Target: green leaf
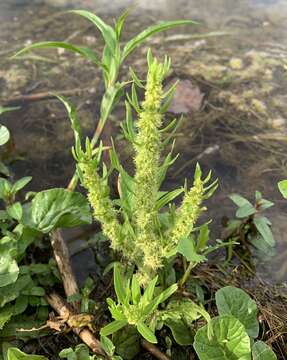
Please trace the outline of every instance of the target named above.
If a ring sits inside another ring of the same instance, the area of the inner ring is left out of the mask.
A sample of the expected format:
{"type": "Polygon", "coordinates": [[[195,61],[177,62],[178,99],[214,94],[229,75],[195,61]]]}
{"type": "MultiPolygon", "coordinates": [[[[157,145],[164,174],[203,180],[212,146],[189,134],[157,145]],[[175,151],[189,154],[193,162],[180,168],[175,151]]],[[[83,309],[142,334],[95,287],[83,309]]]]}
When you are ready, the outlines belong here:
{"type": "Polygon", "coordinates": [[[32,179],[32,177],[28,176],[26,177],[24,177],[15,182],[12,187],[11,191],[14,195],[15,194],[27,185],[32,179]]]}
{"type": "Polygon", "coordinates": [[[16,299],[13,311],[14,312],[13,314],[14,316],[23,313],[25,311],[28,305],[28,296],[22,295],[21,295],[16,299]]]}
{"type": "MultiPolygon", "coordinates": [[[[19,274],[19,269],[16,261],[12,258],[8,252],[4,253],[2,253],[0,257],[0,288],[3,287],[7,286],[14,283],[17,279],[19,274]]],[[[0,292],[5,291],[3,288],[0,292]]],[[[1,294],[0,297],[1,299],[1,294]]]]}
{"type": "Polygon", "coordinates": [[[105,336],[101,336],[101,337],[100,341],[103,348],[106,353],[110,356],[114,355],[115,347],[113,343],[109,338],[105,336]]]}
{"type": "Polygon", "coordinates": [[[91,223],[92,219],[89,205],[86,199],[82,194],[75,192],[71,192],[67,190],[59,188],[56,188],[47,190],[37,193],[33,199],[30,207],[24,215],[22,221],[27,226],[36,229],[41,232],[46,233],[50,232],[53,229],[64,227],[73,227],[91,223]]]}
{"type": "Polygon", "coordinates": [[[49,359],[44,356],[27,354],[23,352],[16,348],[11,347],[11,348],[8,349],[7,356],[7,360],[47,360],[49,359]]]}
{"type": "Polygon", "coordinates": [[[1,178],[0,179],[0,198],[5,200],[8,196],[10,196],[11,191],[12,187],[12,185],[7,179],[1,178]]]}
{"type": "Polygon", "coordinates": [[[6,210],[9,216],[14,219],[20,222],[20,221],[22,217],[23,212],[22,207],[20,203],[21,202],[17,202],[13,204],[12,205],[7,207],[6,210]]]}
{"type": "Polygon", "coordinates": [[[10,135],[10,133],[6,126],[5,126],[1,124],[0,125],[0,146],[4,145],[5,144],[9,141],[10,135]]]}
{"type": "Polygon", "coordinates": [[[29,286],[33,285],[33,283],[31,277],[27,275],[23,275],[25,276],[19,276],[15,282],[6,286],[1,288],[0,297],[0,307],[2,307],[7,303],[16,299],[20,294],[22,290],[29,286]]]}
{"type": "Polygon", "coordinates": [[[124,331],[118,332],[114,334],[113,335],[112,340],[116,347],[117,354],[119,354],[123,359],[128,360],[132,360],[139,353],[140,349],[140,338],[139,334],[134,326],[127,326],[124,331]]]}
{"type": "Polygon", "coordinates": [[[140,284],[139,283],[136,276],[134,274],[132,278],[131,290],[133,303],[134,305],[139,303],[141,294],[140,284]]]}
{"type": "Polygon", "coordinates": [[[184,188],[180,188],[166,193],[157,200],[156,205],[156,210],[160,210],[160,209],[168,204],[181,194],[184,192],[184,188]]]}
{"type": "Polygon", "coordinates": [[[20,109],[20,107],[6,107],[0,106],[0,115],[6,112],[8,112],[20,109]]]}
{"type": "Polygon", "coordinates": [[[197,253],[195,248],[194,241],[192,237],[188,237],[183,239],[179,242],[177,249],[177,251],[185,257],[188,261],[193,263],[196,264],[203,262],[206,260],[206,257],[197,253]]]}
{"type": "Polygon", "coordinates": [[[275,241],[269,225],[269,220],[265,217],[255,217],[253,221],[256,228],[261,235],[264,239],[270,246],[274,246],[275,245],[275,241]]]}
{"type": "Polygon", "coordinates": [[[102,35],[107,46],[112,54],[116,51],[115,50],[117,43],[116,34],[112,27],[107,24],[100,18],[94,14],[90,12],[83,10],[72,10],[69,12],[77,14],[84,17],[90,21],[98,28],[102,35]]]}
{"type": "Polygon", "coordinates": [[[147,28],[129,41],[127,43],[124,47],[122,55],[122,61],[138,46],[143,43],[146,39],[156,33],[163,31],[168,30],[180,25],[184,25],[197,24],[196,22],[189,20],[179,20],[175,21],[171,21],[163,22],[159,24],[151,26],[147,28]]]}
{"type": "Polygon", "coordinates": [[[206,248],[208,240],[209,240],[209,236],[210,230],[209,232],[208,224],[206,223],[200,227],[200,230],[199,235],[197,239],[196,248],[197,252],[204,250],[206,248]]]}
{"type": "Polygon", "coordinates": [[[208,333],[208,329],[206,325],[198,330],[195,336],[194,345],[195,350],[200,360],[251,360],[250,339],[243,326],[237,319],[229,315],[223,315],[212,319],[211,321],[214,333],[213,337],[209,340],[208,333]]]}
{"type": "Polygon", "coordinates": [[[158,320],[163,322],[167,326],[169,327],[172,332],[174,338],[177,343],[184,346],[191,345],[193,341],[192,324],[193,322],[201,317],[201,314],[198,310],[199,306],[189,299],[182,299],[180,300],[171,300],[168,304],[165,310],[159,312],[157,316],[158,320]]]}
{"type": "Polygon", "coordinates": [[[122,92],[122,90],[125,85],[125,83],[118,83],[114,85],[116,86],[110,86],[106,91],[102,100],[101,105],[100,114],[101,112],[101,117],[100,122],[101,120],[101,126],[105,126],[104,125],[110,114],[113,108],[120,96],[122,92]]]}
{"type": "Polygon", "coordinates": [[[127,294],[125,288],[126,280],[124,276],[122,274],[120,266],[116,265],[114,268],[114,286],[117,297],[119,303],[123,304],[127,304],[127,294]]]}
{"type": "Polygon", "coordinates": [[[279,182],[278,181],[278,186],[279,190],[284,198],[287,199],[287,180],[283,180],[279,182]]]}
{"type": "Polygon", "coordinates": [[[11,176],[10,175],[10,172],[8,167],[1,161],[0,162],[0,174],[5,175],[7,177],[11,176]]]}
{"type": "Polygon", "coordinates": [[[143,337],[145,339],[151,343],[157,343],[157,341],[156,337],[150,328],[142,322],[138,322],[136,325],[138,331],[143,337]]]}
{"type": "Polygon", "coordinates": [[[157,276],[152,280],[151,280],[145,290],[141,300],[142,304],[147,305],[145,304],[149,304],[152,301],[156,285],[158,280],[158,276],[157,276]]]}
{"type": "Polygon", "coordinates": [[[270,347],[263,342],[261,341],[256,341],[252,347],[252,350],[253,360],[277,360],[277,358],[275,354],[270,347]]]}
{"type": "Polygon", "coordinates": [[[1,308],[0,309],[0,330],[2,330],[4,326],[11,318],[14,314],[14,307],[11,305],[6,305],[5,307],[1,308]]]}
{"type": "Polygon", "coordinates": [[[219,315],[231,315],[238,319],[244,326],[246,331],[251,338],[257,338],[259,331],[259,324],[257,318],[257,307],[255,301],[251,299],[249,295],[241,289],[234,287],[230,286],[226,286],[217,291],[215,296],[216,302],[217,307],[219,315]]]}
{"type": "Polygon", "coordinates": [[[86,47],[82,47],[71,44],[65,42],[51,41],[47,41],[45,42],[41,42],[33,44],[30,45],[22,49],[15,54],[12,58],[17,57],[26,53],[32,50],[50,48],[60,48],[71,51],[72,52],[77,53],[96,64],[96,65],[101,66],[101,62],[96,54],[90,49],[86,47]]]}
{"type": "Polygon", "coordinates": [[[116,332],[128,324],[129,323],[125,320],[116,320],[107,325],[103,328],[102,328],[100,332],[101,336],[108,336],[116,332]]]}
{"type": "Polygon", "coordinates": [[[124,24],[128,15],[129,15],[130,9],[128,9],[124,11],[117,20],[116,24],[115,25],[115,30],[117,39],[120,40],[121,35],[123,27],[124,24]]]}
{"type": "Polygon", "coordinates": [[[236,211],[236,217],[239,218],[243,218],[247,217],[256,213],[256,210],[254,206],[250,204],[246,204],[242,206],[236,211]]]}
{"type": "Polygon", "coordinates": [[[57,96],[57,97],[64,105],[68,113],[69,118],[71,123],[71,126],[74,132],[75,140],[83,138],[82,137],[82,133],[80,123],[77,115],[77,111],[75,106],[66,98],[62,96],[58,95],[57,96]]]}
{"type": "Polygon", "coordinates": [[[252,206],[252,204],[246,199],[240,195],[236,194],[232,194],[228,197],[239,207],[241,207],[248,204],[248,205],[252,206]]]}
{"type": "Polygon", "coordinates": [[[37,286],[33,286],[35,287],[28,288],[22,291],[21,293],[24,295],[34,296],[38,296],[41,297],[45,295],[45,290],[41,287],[37,286]]]}

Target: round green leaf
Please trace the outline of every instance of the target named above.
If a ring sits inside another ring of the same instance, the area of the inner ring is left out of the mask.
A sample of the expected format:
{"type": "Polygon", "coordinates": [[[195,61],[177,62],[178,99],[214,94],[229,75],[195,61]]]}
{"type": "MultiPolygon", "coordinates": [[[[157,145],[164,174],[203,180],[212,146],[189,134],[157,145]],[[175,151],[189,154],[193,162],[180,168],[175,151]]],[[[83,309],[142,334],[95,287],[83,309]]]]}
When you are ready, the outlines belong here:
{"type": "Polygon", "coordinates": [[[255,301],[251,299],[249,295],[241,289],[231,286],[227,286],[217,291],[215,296],[216,302],[217,307],[219,315],[231,315],[240,321],[244,326],[246,331],[250,337],[255,338],[258,336],[259,330],[259,324],[257,318],[257,307],[255,301]]]}
{"type": "Polygon", "coordinates": [[[211,320],[211,324],[213,329],[213,334],[212,338],[208,339],[208,326],[206,325],[198,330],[195,336],[194,347],[197,354],[200,360],[251,360],[250,339],[243,326],[237,319],[229,315],[225,315],[216,317],[211,320]]]}
{"type": "Polygon", "coordinates": [[[92,219],[91,216],[89,205],[86,199],[82,194],[75,192],[71,192],[67,190],[59,188],[57,188],[39,192],[32,200],[31,205],[23,215],[23,222],[26,226],[37,229],[39,232],[47,233],[56,228],[63,227],[73,227],[90,223],[92,219]]]}

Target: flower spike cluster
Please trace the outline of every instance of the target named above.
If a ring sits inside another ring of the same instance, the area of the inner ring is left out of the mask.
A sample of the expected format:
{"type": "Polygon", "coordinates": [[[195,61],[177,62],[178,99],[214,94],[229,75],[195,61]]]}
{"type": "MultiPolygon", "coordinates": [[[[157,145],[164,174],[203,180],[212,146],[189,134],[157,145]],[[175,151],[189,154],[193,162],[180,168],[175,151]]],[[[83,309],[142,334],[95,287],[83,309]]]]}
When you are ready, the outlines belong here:
{"type": "Polygon", "coordinates": [[[160,191],[160,187],[168,167],[174,162],[170,153],[164,161],[161,157],[161,151],[166,142],[164,138],[166,132],[171,130],[172,135],[177,121],[173,121],[163,129],[163,114],[171,99],[175,86],[164,94],[163,87],[163,81],[170,70],[170,59],[166,57],[163,63],[159,62],[148,52],[148,71],[145,87],[133,72],[134,83],[132,89],[132,97],[128,97],[126,125],[122,127],[125,135],[132,144],[135,154],[134,158],[135,172],[134,177],[129,176],[121,165],[114,148],[110,152],[112,165],[119,173],[119,192],[120,198],[115,201],[110,200],[107,172],[104,167],[104,175],[98,173],[101,154],[103,150],[102,146],[95,150],[91,150],[91,144],[87,140],[85,153],[80,146],[79,136],[76,132],[75,146],[73,153],[78,163],[78,172],[83,186],[87,189],[89,201],[94,211],[94,216],[101,224],[104,235],[110,239],[112,248],[122,253],[124,257],[137,267],[137,279],[141,285],[146,286],[155,277],[162,266],[164,259],[177,252],[177,247],[181,240],[189,236],[193,230],[198,218],[204,209],[201,203],[212,194],[216,187],[216,181],[208,186],[211,174],[205,179],[201,178],[201,171],[198,164],[196,168],[193,185],[190,190],[185,189],[185,193],[180,208],[175,212],[171,208],[164,213],[165,206],[170,204],[174,198],[182,193],[184,189],[178,189],[168,193],[160,191]],[[145,88],[145,97],[143,102],[139,104],[136,92],[135,84],[145,88]],[[132,120],[131,105],[136,112],[138,119],[134,124],[132,120]],[[169,222],[163,221],[163,215],[167,215],[169,222]]]}
{"type": "Polygon", "coordinates": [[[164,63],[160,63],[149,55],[149,68],[147,78],[145,93],[145,99],[142,104],[142,109],[138,116],[137,128],[138,130],[134,143],[135,153],[135,176],[134,178],[137,190],[134,196],[134,209],[137,245],[135,251],[142,250],[143,254],[141,277],[148,273],[153,277],[154,273],[161,265],[161,244],[158,232],[158,216],[156,208],[156,204],[160,183],[159,174],[161,147],[161,131],[163,116],[161,113],[161,104],[163,97],[163,89],[162,82],[169,70],[170,66],[170,61],[167,57],[164,63]]]}

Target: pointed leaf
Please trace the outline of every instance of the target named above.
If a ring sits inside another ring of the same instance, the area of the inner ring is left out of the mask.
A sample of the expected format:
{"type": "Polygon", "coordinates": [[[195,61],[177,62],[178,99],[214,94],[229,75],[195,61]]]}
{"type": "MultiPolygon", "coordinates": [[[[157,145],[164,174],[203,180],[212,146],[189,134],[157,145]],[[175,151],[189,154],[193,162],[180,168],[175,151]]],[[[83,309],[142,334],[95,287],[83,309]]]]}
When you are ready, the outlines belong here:
{"type": "Polygon", "coordinates": [[[47,360],[49,359],[44,356],[27,354],[14,347],[10,347],[7,352],[7,360],[47,360]]]}
{"type": "Polygon", "coordinates": [[[138,322],[136,326],[138,331],[143,337],[145,339],[149,342],[152,343],[157,343],[157,340],[154,334],[148,326],[147,326],[142,322],[138,322]]]}
{"type": "Polygon", "coordinates": [[[256,228],[260,234],[261,234],[264,239],[270,246],[274,246],[275,245],[275,241],[273,237],[273,235],[270,228],[268,219],[264,217],[255,217],[253,222],[256,227],[256,228]]]}
{"type": "Polygon", "coordinates": [[[127,294],[125,288],[126,279],[125,278],[122,274],[121,271],[120,266],[116,265],[115,267],[114,265],[114,286],[117,297],[119,303],[123,304],[127,304],[127,294]]]}
{"type": "Polygon", "coordinates": [[[236,194],[232,194],[228,197],[239,207],[241,207],[248,204],[251,206],[253,205],[246,199],[240,195],[236,194]]]}
{"type": "Polygon", "coordinates": [[[256,210],[254,206],[249,204],[245,204],[236,211],[236,217],[240,218],[244,218],[254,214],[256,213],[256,210]]]}
{"type": "Polygon", "coordinates": [[[101,33],[103,37],[105,42],[112,54],[115,52],[116,45],[117,43],[116,34],[112,27],[107,24],[100,18],[94,14],[88,11],[82,10],[71,10],[70,12],[84,17],[90,21],[98,28],[101,33]]]}
{"type": "Polygon", "coordinates": [[[70,43],[53,41],[48,41],[44,42],[41,42],[33,44],[30,45],[22,49],[16,53],[13,57],[17,57],[23,54],[32,50],[40,49],[53,48],[60,48],[71,51],[72,52],[77,53],[101,67],[102,66],[101,62],[96,54],[90,49],[86,47],[82,47],[71,44],[70,43]]]}
{"type": "Polygon", "coordinates": [[[14,195],[15,194],[27,185],[32,179],[32,177],[28,176],[26,177],[24,177],[15,182],[12,187],[11,191],[14,195]]]}
{"type": "Polygon", "coordinates": [[[143,43],[146,39],[156,33],[174,28],[177,26],[182,25],[186,25],[197,24],[196,22],[189,20],[178,20],[176,21],[169,21],[165,22],[155,25],[149,27],[133,38],[126,44],[123,50],[122,59],[122,61],[138,46],[143,43]]]}
{"type": "Polygon", "coordinates": [[[116,332],[128,324],[129,323],[125,320],[116,320],[107,325],[103,328],[102,328],[100,332],[101,336],[108,336],[116,332]]]}

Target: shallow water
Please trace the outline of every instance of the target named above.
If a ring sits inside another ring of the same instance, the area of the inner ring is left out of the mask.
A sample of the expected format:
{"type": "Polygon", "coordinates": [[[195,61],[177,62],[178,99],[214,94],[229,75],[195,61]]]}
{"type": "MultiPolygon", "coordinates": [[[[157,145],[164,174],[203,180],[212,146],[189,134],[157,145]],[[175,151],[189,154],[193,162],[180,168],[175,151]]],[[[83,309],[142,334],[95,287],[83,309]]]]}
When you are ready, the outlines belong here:
{"type": "MultiPolygon", "coordinates": [[[[214,219],[214,230],[217,234],[222,215],[232,216],[234,208],[226,196],[234,191],[243,194],[253,200],[255,190],[261,190],[265,197],[275,202],[276,206],[268,212],[273,222],[273,229],[278,245],[278,254],[267,264],[258,268],[265,278],[275,282],[287,280],[287,240],[285,220],[286,206],[277,190],[276,182],[287,176],[286,158],[287,118],[286,104],[287,68],[287,26],[285,21],[287,14],[287,2],[283,0],[213,0],[181,1],[162,0],[158,1],[138,1],[130,16],[124,39],[128,38],[150,23],[166,19],[189,18],[199,21],[202,25],[191,28],[184,27],[154,38],[148,43],[157,55],[170,54],[175,69],[169,80],[176,78],[190,81],[185,83],[187,88],[192,84],[204,98],[198,109],[186,114],[178,135],[176,150],[183,153],[172,173],[178,172],[178,176],[168,178],[166,186],[171,187],[182,184],[185,177],[191,178],[197,159],[206,170],[211,168],[220,181],[220,187],[215,196],[210,202],[211,215],[214,219]],[[225,36],[188,38],[187,34],[203,34],[215,31],[226,32],[225,36]]],[[[19,48],[34,41],[53,40],[65,40],[97,48],[102,45],[97,33],[85,20],[69,15],[57,15],[59,11],[75,8],[85,8],[95,11],[110,23],[126,7],[132,5],[133,1],[119,0],[110,2],[86,0],[76,1],[54,0],[10,0],[0,2],[0,101],[21,94],[31,94],[46,91],[74,90],[73,101],[77,104],[85,133],[91,135],[97,117],[99,105],[99,95],[102,91],[99,71],[80,59],[64,52],[46,51],[37,53],[42,58],[7,61],[7,56],[19,48]]],[[[3,122],[7,123],[13,134],[17,154],[22,156],[24,160],[11,163],[15,176],[32,175],[34,179],[29,188],[35,190],[66,185],[73,170],[73,161],[70,153],[73,137],[64,109],[57,101],[49,101],[23,103],[20,110],[3,116],[3,122]]],[[[147,47],[142,47],[129,61],[142,75],[145,70],[145,54],[147,47]]],[[[117,134],[122,113],[112,118],[106,137],[117,134]]],[[[189,91],[181,93],[186,97],[186,105],[195,100],[189,91]]],[[[121,142],[123,157],[128,155],[121,142]]],[[[126,76],[128,65],[121,76],[126,76]]]]}

